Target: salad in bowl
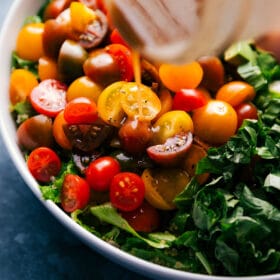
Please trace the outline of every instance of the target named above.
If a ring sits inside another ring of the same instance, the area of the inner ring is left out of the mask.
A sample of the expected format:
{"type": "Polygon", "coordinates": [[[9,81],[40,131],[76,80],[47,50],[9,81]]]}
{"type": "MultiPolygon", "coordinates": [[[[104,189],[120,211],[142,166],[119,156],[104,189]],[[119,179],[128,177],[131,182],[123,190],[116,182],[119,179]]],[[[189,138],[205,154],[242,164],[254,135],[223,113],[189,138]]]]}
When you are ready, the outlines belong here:
{"type": "Polygon", "coordinates": [[[219,56],[205,56],[187,64],[177,65],[148,61],[129,46],[110,20],[110,16],[103,1],[87,1],[53,0],[49,1],[16,1],[4,27],[2,37],[12,31],[3,52],[6,56],[1,70],[6,78],[1,125],[5,142],[16,165],[29,186],[52,213],[90,246],[104,253],[112,259],[142,273],[149,271],[151,277],[162,277],[168,279],[222,279],[227,276],[277,279],[280,268],[280,246],[279,242],[280,206],[279,194],[280,182],[280,64],[276,57],[253,41],[236,42],[219,56]],[[12,18],[21,7],[24,15],[11,27],[12,18]]]}

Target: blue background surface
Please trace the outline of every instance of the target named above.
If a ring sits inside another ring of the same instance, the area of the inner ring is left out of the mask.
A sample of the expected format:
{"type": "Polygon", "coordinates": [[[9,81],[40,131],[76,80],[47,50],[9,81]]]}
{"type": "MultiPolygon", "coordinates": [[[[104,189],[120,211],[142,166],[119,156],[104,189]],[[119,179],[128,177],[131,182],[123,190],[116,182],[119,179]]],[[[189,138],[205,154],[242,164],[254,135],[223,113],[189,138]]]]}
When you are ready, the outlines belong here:
{"type": "MultiPolygon", "coordinates": [[[[82,243],[57,221],[44,207],[37,199],[22,180],[5,149],[2,138],[0,133],[0,248],[0,279],[3,280],[34,280],[77,279],[112,280],[116,279],[121,280],[126,280],[130,279],[139,280],[145,280],[146,278],[131,272],[107,259],[89,248],[82,243]]],[[[8,10],[13,1],[9,0],[1,0],[0,5],[0,26],[2,25],[8,10]]]]}

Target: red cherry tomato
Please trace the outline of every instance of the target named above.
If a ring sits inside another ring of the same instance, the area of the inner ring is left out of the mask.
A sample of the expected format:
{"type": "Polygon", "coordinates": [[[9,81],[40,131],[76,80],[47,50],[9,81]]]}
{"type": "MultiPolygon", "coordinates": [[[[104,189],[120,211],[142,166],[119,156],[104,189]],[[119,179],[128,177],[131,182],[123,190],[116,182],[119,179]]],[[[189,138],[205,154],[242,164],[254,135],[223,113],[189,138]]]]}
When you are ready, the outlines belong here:
{"type": "Polygon", "coordinates": [[[145,232],[147,233],[155,231],[159,226],[159,213],[157,209],[152,206],[147,202],[144,199],[144,201],[136,210],[127,212],[121,212],[122,217],[127,220],[127,221],[134,230],[140,232],[145,232]]]}
{"type": "Polygon", "coordinates": [[[59,81],[52,79],[48,79],[43,81],[37,86],[33,89],[30,95],[30,100],[32,105],[37,112],[45,115],[50,117],[54,117],[61,111],[65,108],[66,102],[66,94],[67,86],[59,81]]]}
{"type": "Polygon", "coordinates": [[[173,110],[182,110],[188,112],[196,109],[203,106],[207,103],[207,101],[202,91],[198,89],[183,89],[175,93],[175,95],[173,101],[173,110]]]}
{"type": "Polygon", "coordinates": [[[128,45],[123,38],[119,32],[118,29],[114,28],[110,35],[110,40],[112,44],[121,44],[127,47],[128,47],[128,45]]]}
{"type": "Polygon", "coordinates": [[[86,179],[92,189],[96,191],[107,191],[114,176],[120,172],[120,165],[118,161],[112,157],[108,156],[104,156],[97,159],[92,162],[91,162],[86,171],[86,179]]]}
{"type": "Polygon", "coordinates": [[[113,179],[110,185],[110,200],[113,206],[123,211],[132,211],[138,208],[142,203],[144,199],[145,193],[145,186],[143,181],[141,177],[134,173],[128,172],[121,172],[113,177],[113,179]]]}
{"type": "Polygon", "coordinates": [[[120,70],[121,80],[126,81],[128,82],[133,80],[134,76],[132,54],[131,50],[125,46],[121,44],[110,44],[112,45],[108,45],[105,47],[105,51],[111,55],[114,59],[118,65],[120,70]]]}
{"type": "Polygon", "coordinates": [[[84,179],[77,175],[73,174],[66,174],[62,185],[61,196],[61,205],[64,210],[65,211],[69,213],[70,213],[78,209],[82,209],[83,208],[88,204],[90,196],[90,188],[88,184],[84,179]]]}
{"type": "Polygon", "coordinates": [[[84,97],[80,97],[74,99],[68,103],[65,107],[64,113],[64,117],[67,123],[70,124],[90,124],[94,123],[97,119],[98,118],[97,109],[96,103],[88,98],[84,97]]]}
{"type": "Polygon", "coordinates": [[[243,103],[234,108],[237,114],[238,122],[237,127],[239,128],[242,124],[245,118],[246,119],[258,119],[258,113],[257,109],[253,103],[249,102],[247,103],[243,103]]]}
{"type": "Polygon", "coordinates": [[[32,151],[29,156],[27,161],[27,165],[29,170],[35,179],[41,182],[47,183],[50,182],[53,176],[57,176],[59,174],[61,167],[61,161],[57,154],[51,149],[46,147],[39,147],[32,151]]]}

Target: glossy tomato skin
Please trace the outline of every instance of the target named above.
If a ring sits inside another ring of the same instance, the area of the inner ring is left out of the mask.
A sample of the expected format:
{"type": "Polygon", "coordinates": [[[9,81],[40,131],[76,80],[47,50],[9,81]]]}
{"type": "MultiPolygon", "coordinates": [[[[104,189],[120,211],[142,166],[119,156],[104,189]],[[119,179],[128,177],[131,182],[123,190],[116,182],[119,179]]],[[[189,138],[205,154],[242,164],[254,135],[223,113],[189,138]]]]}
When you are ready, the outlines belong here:
{"type": "Polygon", "coordinates": [[[61,196],[61,205],[64,210],[65,211],[69,213],[70,213],[78,209],[82,209],[83,208],[88,204],[90,197],[90,188],[86,180],[79,176],[74,174],[66,174],[62,185],[61,196]]]}
{"type": "Polygon", "coordinates": [[[258,111],[254,104],[250,102],[246,102],[241,104],[236,107],[235,108],[237,115],[238,121],[238,125],[237,123],[238,128],[240,127],[245,119],[258,119],[258,111]]]}
{"type": "Polygon", "coordinates": [[[134,210],[138,208],[142,203],[144,199],[145,193],[145,186],[143,181],[141,177],[134,173],[130,172],[121,172],[113,177],[110,186],[110,200],[113,206],[118,209],[125,212],[134,210]]]}
{"type": "Polygon", "coordinates": [[[65,108],[66,102],[66,94],[67,86],[59,81],[54,79],[48,79],[43,81],[37,86],[33,89],[30,95],[30,100],[33,107],[38,113],[43,114],[50,117],[54,117],[61,111],[65,108]]]}
{"type": "Polygon", "coordinates": [[[176,92],[173,101],[173,110],[182,110],[188,112],[192,111],[200,107],[204,106],[207,102],[207,101],[203,93],[203,92],[198,89],[181,89],[180,91],[176,92]]]}
{"type": "Polygon", "coordinates": [[[67,123],[70,124],[89,124],[93,123],[98,119],[97,108],[95,102],[85,97],[80,97],[74,99],[68,103],[66,105],[64,111],[64,117],[67,123]]]}
{"type": "Polygon", "coordinates": [[[112,157],[108,156],[104,156],[97,159],[92,162],[91,162],[86,171],[86,179],[92,189],[96,191],[107,191],[114,176],[120,172],[120,165],[116,159],[112,157]]]}
{"type": "Polygon", "coordinates": [[[45,21],[49,19],[54,19],[64,10],[69,7],[72,0],[52,0],[47,6],[44,11],[43,17],[45,21]]]}
{"type": "Polygon", "coordinates": [[[56,176],[59,174],[61,167],[61,161],[57,154],[52,149],[45,147],[39,147],[32,151],[29,156],[27,161],[27,165],[30,172],[36,180],[41,181],[39,182],[47,183],[51,181],[52,177],[56,176]]]}
{"type": "Polygon", "coordinates": [[[126,212],[121,212],[122,217],[125,218],[130,225],[135,231],[149,233],[155,231],[159,226],[160,222],[160,218],[159,211],[148,203],[148,202],[144,200],[142,204],[136,209],[132,211],[126,212]]]}
{"type": "Polygon", "coordinates": [[[41,147],[39,146],[51,147],[53,143],[53,138],[52,131],[53,127],[52,123],[52,119],[44,115],[40,114],[35,116],[31,117],[23,122],[17,129],[17,138],[19,146],[24,149],[31,151],[36,148],[41,147]]]}

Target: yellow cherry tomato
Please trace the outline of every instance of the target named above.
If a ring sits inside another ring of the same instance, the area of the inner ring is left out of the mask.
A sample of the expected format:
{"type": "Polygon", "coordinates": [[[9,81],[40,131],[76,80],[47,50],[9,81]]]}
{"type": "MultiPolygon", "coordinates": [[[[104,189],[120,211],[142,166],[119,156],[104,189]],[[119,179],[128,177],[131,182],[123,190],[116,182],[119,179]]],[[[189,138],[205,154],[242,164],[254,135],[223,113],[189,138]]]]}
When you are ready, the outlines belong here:
{"type": "Polygon", "coordinates": [[[203,76],[203,72],[202,68],[197,61],[188,64],[178,65],[166,64],[162,64],[159,69],[159,75],[161,80],[166,87],[171,90],[175,92],[185,88],[188,89],[196,88],[202,80],[203,76]]]}
{"type": "Polygon", "coordinates": [[[20,58],[32,61],[37,61],[41,57],[44,55],[42,37],[42,35],[44,31],[44,23],[30,23],[23,26],[18,35],[16,45],[16,51],[18,55],[20,58]]]}
{"type": "Polygon", "coordinates": [[[234,107],[235,107],[241,104],[241,103],[253,100],[256,94],[254,88],[254,87],[247,83],[242,81],[233,81],[223,85],[218,91],[216,95],[216,99],[224,101],[230,104],[234,107]]]}
{"type": "Polygon", "coordinates": [[[121,105],[121,96],[123,93],[122,88],[127,83],[123,81],[119,81],[112,84],[105,88],[100,95],[98,99],[97,106],[98,113],[100,118],[105,122],[110,125],[117,127],[120,127],[122,122],[125,118],[125,113],[121,105]]]}
{"type": "Polygon", "coordinates": [[[42,82],[42,80],[51,79],[58,79],[58,75],[57,64],[54,60],[48,57],[44,56],[40,58],[39,59],[38,68],[38,72],[39,78],[42,82]]]}
{"type": "Polygon", "coordinates": [[[16,69],[11,73],[10,80],[10,89],[9,87],[10,100],[13,105],[17,104],[16,103],[25,101],[27,97],[28,97],[32,90],[32,89],[38,85],[38,83],[37,79],[35,75],[29,71],[24,69],[16,69]]]}
{"type": "Polygon", "coordinates": [[[121,105],[124,111],[128,117],[137,119],[141,121],[150,121],[154,119],[161,110],[161,102],[157,95],[148,87],[142,84],[139,86],[135,82],[131,82],[125,84],[122,89],[121,105]]]}
{"type": "Polygon", "coordinates": [[[236,131],[237,127],[237,116],[236,112],[230,104],[226,102],[217,100],[213,100],[208,102],[205,106],[201,107],[194,111],[192,117],[194,128],[194,134],[198,136],[201,140],[211,144],[217,145],[222,144],[228,141],[230,137],[234,135],[236,131]]]}
{"type": "Polygon", "coordinates": [[[167,139],[176,135],[177,134],[184,132],[193,132],[194,129],[193,122],[189,114],[184,111],[178,110],[173,110],[175,111],[170,111],[164,114],[154,123],[152,128],[153,134],[152,140],[153,144],[163,144],[167,139]]]}
{"type": "Polygon", "coordinates": [[[97,102],[100,95],[103,89],[104,88],[97,84],[96,83],[86,76],[82,76],[73,81],[70,85],[68,89],[66,94],[66,98],[68,102],[78,97],[86,97],[92,100],[93,101],[97,102]]]}
{"type": "Polygon", "coordinates": [[[172,169],[165,169],[160,168],[156,169],[145,169],[141,176],[143,180],[145,187],[145,199],[153,206],[158,209],[165,210],[171,210],[176,208],[173,201],[176,196],[183,191],[190,180],[190,176],[183,170],[174,168],[172,169]]]}

